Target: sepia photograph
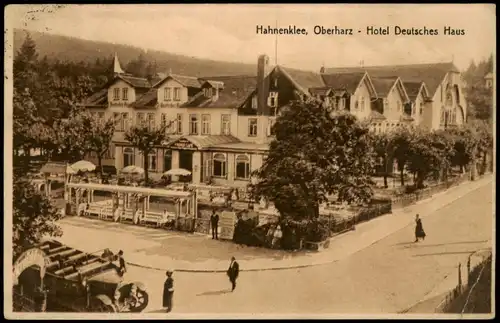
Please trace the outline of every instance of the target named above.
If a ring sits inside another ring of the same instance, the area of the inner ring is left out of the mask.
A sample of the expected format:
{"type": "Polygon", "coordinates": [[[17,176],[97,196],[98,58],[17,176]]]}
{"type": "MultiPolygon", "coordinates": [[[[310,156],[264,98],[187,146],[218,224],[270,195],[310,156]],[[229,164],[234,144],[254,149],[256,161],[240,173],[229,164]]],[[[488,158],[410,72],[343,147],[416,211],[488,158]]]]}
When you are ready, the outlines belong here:
{"type": "Polygon", "coordinates": [[[6,5],[4,14],[4,317],[8,319],[49,319],[332,318],[468,319],[495,317],[495,228],[496,4],[66,4],[32,5],[6,5]]]}

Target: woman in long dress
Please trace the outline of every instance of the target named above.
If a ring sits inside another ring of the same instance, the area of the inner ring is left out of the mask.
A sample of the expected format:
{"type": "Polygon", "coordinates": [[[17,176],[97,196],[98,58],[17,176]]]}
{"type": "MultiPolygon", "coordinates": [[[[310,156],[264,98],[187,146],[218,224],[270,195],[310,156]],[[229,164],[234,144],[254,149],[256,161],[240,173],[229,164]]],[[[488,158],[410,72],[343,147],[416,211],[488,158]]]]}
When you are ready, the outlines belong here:
{"type": "Polygon", "coordinates": [[[164,283],[163,296],[163,300],[162,304],[168,314],[172,309],[174,287],[173,286],[173,281],[172,277],[173,271],[169,269],[166,273],[167,278],[164,283]]]}
{"type": "Polygon", "coordinates": [[[418,213],[416,216],[415,223],[416,221],[415,234],[415,242],[418,242],[420,238],[421,239],[424,240],[426,236],[425,231],[424,231],[421,219],[420,220],[418,213]]]}

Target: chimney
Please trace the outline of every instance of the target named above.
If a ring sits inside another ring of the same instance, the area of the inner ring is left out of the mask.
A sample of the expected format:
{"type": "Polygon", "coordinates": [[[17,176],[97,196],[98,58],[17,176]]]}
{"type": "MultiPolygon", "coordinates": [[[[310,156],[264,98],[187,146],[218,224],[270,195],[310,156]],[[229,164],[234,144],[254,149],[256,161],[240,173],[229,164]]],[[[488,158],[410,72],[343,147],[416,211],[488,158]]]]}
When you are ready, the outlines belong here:
{"type": "Polygon", "coordinates": [[[269,70],[269,57],[265,54],[259,56],[258,60],[257,69],[257,115],[269,115],[269,108],[267,104],[268,95],[269,91],[269,78],[267,78],[269,70]]]}

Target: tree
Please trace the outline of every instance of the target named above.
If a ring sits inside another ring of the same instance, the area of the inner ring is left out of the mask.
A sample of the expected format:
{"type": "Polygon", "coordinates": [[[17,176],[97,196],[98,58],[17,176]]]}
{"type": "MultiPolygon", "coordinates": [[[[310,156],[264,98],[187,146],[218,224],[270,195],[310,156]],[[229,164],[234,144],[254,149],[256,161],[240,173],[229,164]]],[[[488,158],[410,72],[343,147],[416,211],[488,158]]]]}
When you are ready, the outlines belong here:
{"type": "Polygon", "coordinates": [[[402,186],[406,185],[405,184],[404,177],[404,170],[407,163],[409,159],[413,136],[415,129],[406,126],[397,128],[394,132],[392,136],[393,140],[393,150],[394,158],[397,162],[400,173],[400,181],[402,186]]]}
{"type": "Polygon", "coordinates": [[[41,239],[47,236],[61,236],[62,232],[60,228],[56,223],[62,216],[53,206],[48,198],[35,190],[34,186],[27,180],[19,176],[14,176],[13,195],[13,249],[14,259],[26,249],[37,243],[41,242],[41,239]]]}
{"type": "Polygon", "coordinates": [[[262,197],[273,202],[282,216],[297,219],[313,219],[319,217],[319,205],[327,200],[328,195],[337,194],[339,199],[348,202],[361,203],[369,201],[373,194],[371,177],[374,167],[373,154],[370,144],[368,128],[358,122],[354,116],[324,108],[317,100],[309,99],[305,101],[293,101],[288,109],[284,109],[274,125],[275,138],[270,144],[269,153],[261,168],[253,174],[259,181],[250,186],[254,198],[258,199],[262,197]]]}
{"type": "Polygon", "coordinates": [[[478,141],[478,137],[474,130],[470,127],[463,127],[465,128],[448,129],[447,131],[449,134],[453,143],[453,153],[450,162],[451,166],[459,166],[462,172],[474,161],[476,153],[478,141]]]}
{"type": "Polygon", "coordinates": [[[139,149],[143,156],[146,186],[149,182],[149,176],[148,172],[149,166],[148,158],[150,153],[156,148],[154,147],[161,145],[162,142],[168,139],[166,131],[170,126],[174,121],[164,124],[159,127],[152,127],[145,124],[141,124],[131,127],[125,134],[125,139],[131,143],[135,147],[139,149]]]}
{"type": "Polygon", "coordinates": [[[16,54],[13,65],[14,84],[14,88],[19,90],[23,90],[26,88],[30,88],[32,91],[37,79],[36,66],[38,59],[38,55],[36,47],[36,44],[29,33],[26,36],[24,41],[19,50],[16,54]]]}
{"type": "Polygon", "coordinates": [[[88,130],[85,124],[85,114],[78,110],[72,110],[68,118],[61,119],[56,121],[53,126],[56,135],[55,142],[57,145],[59,154],[59,158],[68,162],[75,162],[84,158],[84,157],[90,150],[88,143],[88,137],[85,135],[88,130]]]}
{"type": "Polygon", "coordinates": [[[87,115],[84,121],[84,127],[86,130],[85,136],[89,151],[96,153],[98,161],[98,170],[102,175],[102,160],[104,156],[109,150],[110,144],[114,133],[115,127],[115,121],[111,118],[104,122],[101,122],[98,120],[87,115]]]}
{"type": "Polygon", "coordinates": [[[424,181],[431,175],[439,176],[438,175],[440,171],[448,169],[450,160],[453,153],[453,143],[444,131],[434,131],[430,132],[418,129],[414,134],[412,142],[409,148],[409,157],[407,161],[409,170],[416,175],[416,188],[419,189],[424,188],[424,181]]]}
{"type": "Polygon", "coordinates": [[[388,189],[388,181],[387,181],[389,170],[389,166],[392,167],[393,155],[393,138],[391,132],[386,132],[384,133],[372,134],[372,142],[376,156],[381,160],[381,164],[383,173],[384,183],[384,187],[388,189]]]}
{"type": "Polygon", "coordinates": [[[484,120],[488,120],[492,119],[493,113],[493,94],[492,89],[484,87],[484,80],[481,80],[481,83],[472,85],[466,89],[466,94],[468,106],[468,111],[470,116],[476,119],[484,120]]]}

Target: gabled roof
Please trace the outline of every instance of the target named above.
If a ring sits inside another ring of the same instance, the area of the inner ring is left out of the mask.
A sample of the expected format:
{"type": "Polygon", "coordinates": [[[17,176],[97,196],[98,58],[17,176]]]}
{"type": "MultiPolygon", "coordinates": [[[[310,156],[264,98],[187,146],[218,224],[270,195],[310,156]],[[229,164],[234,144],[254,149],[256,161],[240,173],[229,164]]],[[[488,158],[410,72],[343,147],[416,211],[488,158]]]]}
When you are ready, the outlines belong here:
{"type": "Polygon", "coordinates": [[[106,88],[102,88],[104,89],[99,90],[83,101],[82,105],[87,107],[98,106],[106,106],[108,102],[108,89],[106,88]]]}
{"type": "Polygon", "coordinates": [[[351,94],[353,94],[356,90],[366,73],[363,71],[356,72],[350,73],[349,72],[330,74],[322,74],[322,77],[326,86],[330,87],[335,90],[345,90],[351,94]]]}
{"type": "Polygon", "coordinates": [[[448,72],[460,72],[456,66],[451,62],[446,63],[416,64],[406,65],[376,66],[356,67],[329,68],[325,69],[325,74],[329,74],[351,72],[360,72],[367,71],[372,77],[381,77],[396,76],[400,77],[403,82],[410,81],[424,81],[432,97],[448,72]]]}
{"type": "Polygon", "coordinates": [[[411,101],[415,101],[420,93],[423,92],[424,96],[424,97],[428,99],[429,94],[426,86],[424,82],[412,82],[408,81],[403,83],[408,96],[411,101]]]}
{"type": "Polygon", "coordinates": [[[210,99],[205,97],[202,92],[196,95],[185,105],[188,106],[209,107],[228,108],[238,108],[246,101],[256,88],[257,84],[257,76],[252,76],[245,75],[241,76],[225,76],[203,77],[202,80],[208,80],[217,82],[221,82],[224,84],[224,88],[218,91],[218,98],[215,102],[210,99]]]}
{"type": "Polygon", "coordinates": [[[133,102],[131,106],[135,108],[139,108],[156,107],[157,99],[157,89],[155,88],[151,88],[151,89],[141,96],[134,102],[133,102]]]}
{"type": "Polygon", "coordinates": [[[325,84],[322,78],[321,74],[313,72],[297,70],[293,69],[285,68],[281,66],[274,67],[287,77],[294,85],[297,89],[301,91],[305,94],[309,94],[309,89],[321,87],[325,87],[325,84]]]}
{"type": "Polygon", "coordinates": [[[135,88],[150,88],[151,86],[150,82],[145,78],[136,77],[127,75],[117,75],[113,81],[113,83],[116,79],[120,79],[122,80],[130,85],[135,88]]]}
{"type": "Polygon", "coordinates": [[[379,98],[385,98],[390,92],[393,88],[399,85],[402,92],[402,95],[405,101],[409,101],[409,98],[403,83],[399,77],[376,77],[371,79],[376,91],[379,98]]]}
{"type": "Polygon", "coordinates": [[[156,87],[164,83],[167,79],[172,79],[178,82],[184,86],[187,87],[197,88],[201,88],[202,82],[196,77],[182,75],[172,74],[168,74],[168,75],[159,81],[152,86],[156,87]]]}
{"type": "Polygon", "coordinates": [[[328,87],[319,87],[315,88],[310,88],[309,91],[311,95],[316,96],[325,96],[329,95],[332,91],[332,89],[328,87]]]}

